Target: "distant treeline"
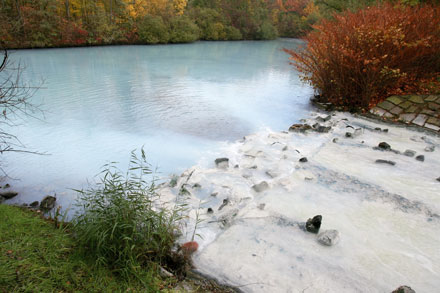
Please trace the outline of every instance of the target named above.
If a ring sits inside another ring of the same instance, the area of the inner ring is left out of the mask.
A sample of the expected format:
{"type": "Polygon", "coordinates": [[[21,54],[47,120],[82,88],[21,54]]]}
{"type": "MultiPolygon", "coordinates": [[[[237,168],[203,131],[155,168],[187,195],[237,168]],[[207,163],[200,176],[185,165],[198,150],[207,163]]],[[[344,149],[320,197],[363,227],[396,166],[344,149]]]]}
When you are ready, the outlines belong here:
{"type": "MultiPolygon", "coordinates": [[[[137,44],[182,43],[200,40],[238,40],[247,39],[258,40],[273,39],[279,37],[301,37],[312,29],[312,25],[322,18],[349,9],[355,9],[374,4],[375,0],[205,0],[0,0],[0,41],[2,46],[9,48],[50,47],[113,44],[137,44]]],[[[418,4],[421,0],[399,0],[409,5],[418,4]]]]}

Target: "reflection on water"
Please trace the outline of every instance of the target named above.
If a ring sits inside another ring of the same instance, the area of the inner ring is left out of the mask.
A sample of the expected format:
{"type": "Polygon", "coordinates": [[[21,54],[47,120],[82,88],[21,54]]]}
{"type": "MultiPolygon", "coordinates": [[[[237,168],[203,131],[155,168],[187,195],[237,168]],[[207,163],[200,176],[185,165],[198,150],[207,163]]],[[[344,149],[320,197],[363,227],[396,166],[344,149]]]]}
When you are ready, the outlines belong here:
{"type": "Polygon", "coordinates": [[[38,91],[34,98],[35,103],[42,103],[46,118],[42,121],[30,119],[10,130],[30,149],[49,153],[49,156],[10,154],[3,156],[3,164],[11,176],[22,180],[12,183],[27,194],[15,200],[25,202],[28,197],[41,198],[45,193],[57,191],[61,195],[67,188],[77,188],[99,171],[101,165],[109,161],[127,162],[130,150],[144,146],[154,166],[158,166],[162,174],[177,173],[204,159],[211,161],[224,142],[232,141],[266,126],[280,131],[307,114],[311,89],[301,83],[296,73],[288,63],[288,56],[279,50],[284,47],[292,48],[301,43],[297,40],[279,40],[262,42],[201,42],[193,44],[146,46],[124,46],[34,50],[25,50],[14,52],[11,58],[27,64],[23,79],[31,81],[45,79],[44,88],[38,91]]]}

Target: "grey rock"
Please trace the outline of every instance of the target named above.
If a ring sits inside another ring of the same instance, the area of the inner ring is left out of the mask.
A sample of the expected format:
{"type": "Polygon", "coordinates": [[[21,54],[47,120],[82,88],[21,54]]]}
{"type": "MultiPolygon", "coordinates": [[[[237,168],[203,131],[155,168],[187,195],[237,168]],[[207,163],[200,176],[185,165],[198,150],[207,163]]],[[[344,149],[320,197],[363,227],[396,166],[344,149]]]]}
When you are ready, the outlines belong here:
{"type": "Polygon", "coordinates": [[[4,191],[0,192],[0,196],[2,196],[5,200],[13,198],[18,195],[18,193],[14,191],[11,191],[7,190],[9,191],[4,191]]]}
{"type": "Polygon", "coordinates": [[[215,192],[211,193],[212,198],[213,197],[216,197],[218,194],[218,192],[215,192]]]}
{"type": "Polygon", "coordinates": [[[336,230],[326,230],[318,234],[318,242],[322,244],[327,246],[331,246],[336,244],[339,242],[340,238],[339,232],[336,230]]]}
{"type": "Polygon", "coordinates": [[[375,161],[376,163],[381,164],[387,164],[393,166],[396,164],[394,161],[379,159],[375,161]]]}
{"type": "Polygon", "coordinates": [[[306,124],[293,124],[289,129],[290,132],[299,132],[304,133],[308,130],[312,129],[312,127],[310,125],[306,124]]]}
{"type": "Polygon", "coordinates": [[[263,210],[264,210],[264,209],[266,205],[265,203],[262,203],[258,205],[258,209],[263,210]]]}
{"type": "Polygon", "coordinates": [[[218,168],[225,169],[229,168],[229,159],[227,158],[217,158],[215,161],[215,163],[217,167],[218,168]]]}
{"type": "Polygon", "coordinates": [[[280,175],[279,172],[271,170],[267,170],[269,171],[266,171],[266,173],[269,177],[274,178],[279,176],[280,175]]]}
{"type": "Polygon", "coordinates": [[[321,133],[326,133],[330,132],[331,128],[332,129],[329,125],[328,127],[324,126],[321,126],[321,125],[315,128],[316,132],[321,133]]]}
{"type": "Polygon", "coordinates": [[[8,183],[4,185],[3,188],[8,189],[6,188],[10,188],[10,183],[9,185],[8,183]]]}
{"type": "Polygon", "coordinates": [[[354,135],[350,132],[346,132],[345,135],[346,138],[352,138],[353,136],[354,135]]]}
{"type": "Polygon", "coordinates": [[[317,215],[312,218],[309,218],[306,223],[306,230],[309,232],[317,234],[318,233],[321,226],[322,218],[322,216],[321,215],[317,215]]]}
{"type": "Polygon", "coordinates": [[[379,148],[383,150],[391,150],[391,147],[388,143],[384,142],[380,142],[378,145],[379,148]]]}
{"type": "Polygon", "coordinates": [[[392,292],[393,293],[416,293],[411,287],[407,286],[401,286],[399,287],[392,292]]]}
{"type": "Polygon", "coordinates": [[[325,115],[327,116],[318,116],[316,119],[317,121],[322,122],[326,122],[330,120],[331,118],[331,116],[329,115],[325,115]]]}
{"type": "Polygon", "coordinates": [[[423,150],[426,152],[434,152],[435,148],[435,146],[431,145],[432,146],[428,146],[423,150]]]}
{"type": "Polygon", "coordinates": [[[420,155],[416,157],[416,160],[421,161],[419,162],[424,162],[425,158],[424,155],[420,155]]]}
{"type": "Polygon", "coordinates": [[[406,156],[410,157],[414,157],[416,153],[415,151],[411,150],[407,149],[409,150],[405,150],[405,152],[403,154],[406,156]]]}
{"type": "Polygon", "coordinates": [[[269,187],[268,183],[265,181],[263,181],[258,184],[252,186],[252,190],[253,189],[257,192],[262,192],[268,189],[269,187]]]}
{"type": "Polygon", "coordinates": [[[227,197],[226,199],[224,199],[222,204],[218,209],[219,211],[223,209],[227,204],[228,206],[229,200],[227,197]]]}
{"type": "Polygon", "coordinates": [[[201,188],[201,185],[199,183],[195,183],[192,187],[193,189],[197,189],[201,188]]]}
{"type": "Polygon", "coordinates": [[[214,212],[212,208],[208,208],[207,211],[208,214],[212,214],[214,212]]]}
{"type": "Polygon", "coordinates": [[[35,202],[32,202],[29,206],[33,208],[37,208],[39,206],[39,202],[37,201],[33,201],[35,202]]]}
{"type": "Polygon", "coordinates": [[[283,147],[282,151],[287,151],[288,149],[288,147],[286,146],[284,147],[283,147]]]}
{"type": "Polygon", "coordinates": [[[333,143],[337,143],[338,142],[338,138],[334,138],[332,141],[333,143]]]}
{"type": "Polygon", "coordinates": [[[440,178],[439,176],[436,180],[440,182],[440,178]]]}
{"type": "Polygon", "coordinates": [[[40,209],[44,211],[49,211],[55,207],[56,197],[52,196],[47,196],[43,198],[40,205],[40,209]]]}
{"type": "Polygon", "coordinates": [[[308,159],[305,157],[303,157],[299,159],[299,162],[304,163],[308,162],[308,159]]]}

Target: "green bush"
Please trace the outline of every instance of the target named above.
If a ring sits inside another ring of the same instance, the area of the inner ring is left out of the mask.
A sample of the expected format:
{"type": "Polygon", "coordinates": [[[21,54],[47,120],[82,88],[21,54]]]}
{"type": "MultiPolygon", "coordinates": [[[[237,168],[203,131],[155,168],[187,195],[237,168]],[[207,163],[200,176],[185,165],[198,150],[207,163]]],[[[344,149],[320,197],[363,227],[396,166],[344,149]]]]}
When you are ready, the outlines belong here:
{"type": "Polygon", "coordinates": [[[260,27],[256,34],[256,38],[262,40],[269,40],[276,39],[278,36],[278,32],[276,28],[268,21],[264,21],[260,27]]]}
{"type": "Polygon", "coordinates": [[[185,16],[179,16],[173,17],[170,21],[170,43],[186,43],[193,42],[199,39],[200,31],[198,27],[192,20],[185,16]]]}
{"type": "Polygon", "coordinates": [[[242,40],[243,38],[243,37],[240,31],[236,28],[232,26],[226,26],[225,29],[227,37],[227,40],[242,40]]]}
{"type": "Polygon", "coordinates": [[[136,276],[140,269],[152,262],[164,264],[172,254],[172,249],[175,243],[180,217],[181,207],[177,206],[171,210],[163,207],[159,201],[159,196],[155,191],[154,182],[147,181],[145,177],[151,177],[151,170],[145,158],[145,154],[143,150],[139,159],[133,150],[128,172],[125,174],[112,164],[106,165],[102,173],[102,178],[96,187],[90,187],[86,190],[79,191],[78,205],[80,209],[79,213],[73,223],[77,240],[84,252],[95,257],[97,265],[109,267],[122,276],[129,279],[132,275],[136,276]]]}
{"type": "Polygon", "coordinates": [[[169,41],[169,34],[167,25],[163,21],[162,17],[158,16],[147,15],[140,19],[137,25],[137,28],[140,42],[149,44],[166,43],[169,41]]]}

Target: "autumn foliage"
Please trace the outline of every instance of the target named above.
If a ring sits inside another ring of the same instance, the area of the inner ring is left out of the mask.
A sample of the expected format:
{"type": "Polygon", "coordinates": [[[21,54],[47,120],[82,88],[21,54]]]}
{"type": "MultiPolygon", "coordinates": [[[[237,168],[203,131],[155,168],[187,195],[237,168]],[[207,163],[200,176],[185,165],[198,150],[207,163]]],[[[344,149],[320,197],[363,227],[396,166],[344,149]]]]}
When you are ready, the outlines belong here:
{"type": "Polygon", "coordinates": [[[346,12],[339,15],[335,15],[333,20],[323,20],[306,38],[307,45],[301,50],[284,50],[291,55],[294,65],[303,74],[303,78],[313,86],[322,98],[336,105],[349,109],[366,110],[391,94],[401,94],[422,92],[427,89],[422,86],[430,82],[440,82],[440,6],[429,6],[405,7],[389,3],[367,8],[356,12],[346,12]]]}

